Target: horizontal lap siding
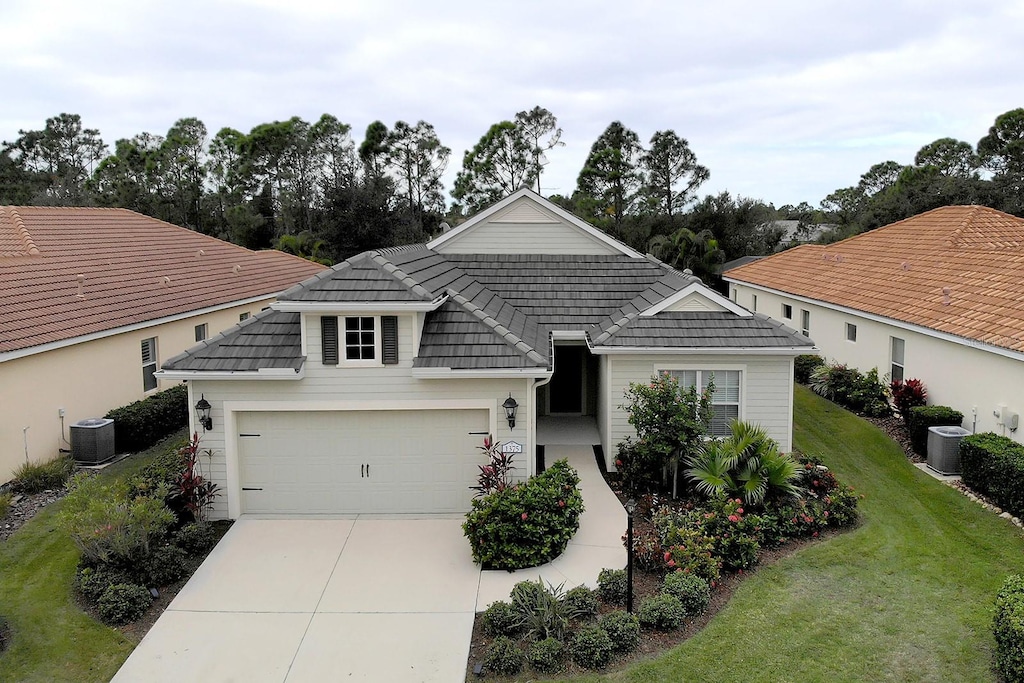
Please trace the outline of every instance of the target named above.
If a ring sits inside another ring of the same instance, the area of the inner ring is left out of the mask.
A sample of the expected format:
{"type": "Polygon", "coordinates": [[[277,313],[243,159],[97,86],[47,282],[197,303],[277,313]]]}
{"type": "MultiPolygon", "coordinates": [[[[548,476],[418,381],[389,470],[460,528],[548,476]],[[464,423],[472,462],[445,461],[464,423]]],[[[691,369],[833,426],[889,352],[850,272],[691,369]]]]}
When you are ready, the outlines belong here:
{"type": "Polygon", "coordinates": [[[763,358],[747,356],[634,356],[608,356],[609,369],[606,395],[609,399],[610,413],[609,430],[605,445],[607,456],[612,461],[619,443],[628,436],[635,437],[635,431],[628,421],[628,413],[623,407],[626,401],[624,393],[631,382],[648,382],[657,369],[684,366],[705,369],[727,368],[741,365],[745,367],[742,384],[742,420],[763,425],[784,451],[791,451],[790,419],[791,415],[790,392],[792,384],[789,358],[763,358]]]}
{"type": "Polygon", "coordinates": [[[611,246],[598,241],[575,228],[559,223],[493,223],[480,226],[438,247],[438,251],[445,253],[481,254],[504,253],[566,254],[579,255],[605,255],[621,253],[611,246]]]}
{"type": "Polygon", "coordinates": [[[213,518],[224,518],[228,516],[227,497],[227,472],[224,428],[224,402],[251,401],[422,401],[439,400],[452,401],[479,400],[494,401],[498,407],[496,438],[502,441],[514,440],[525,446],[523,455],[517,458],[518,465],[525,470],[530,446],[527,439],[529,400],[526,394],[532,379],[416,379],[411,376],[413,316],[399,316],[399,345],[400,361],[398,365],[362,367],[352,366],[326,366],[321,363],[319,316],[309,316],[307,333],[308,358],[305,368],[306,378],[296,381],[212,381],[192,380],[193,405],[201,392],[211,404],[214,429],[203,436],[201,450],[213,450],[213,459],[203,458],[203,465],[211,474],[212,480],[222,487],[222,494],[217,500],[213,518]],[[510,391],[520,404],[515,430],[510,430],[501,414],[500,405],[510,391]]]}

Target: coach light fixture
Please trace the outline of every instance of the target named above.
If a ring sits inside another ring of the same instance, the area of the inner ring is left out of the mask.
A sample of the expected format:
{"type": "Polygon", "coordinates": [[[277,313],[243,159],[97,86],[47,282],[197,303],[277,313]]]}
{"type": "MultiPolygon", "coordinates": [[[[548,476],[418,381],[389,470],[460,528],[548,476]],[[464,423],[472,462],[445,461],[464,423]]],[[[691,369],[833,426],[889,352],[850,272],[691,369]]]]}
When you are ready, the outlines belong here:
{"type": "Polygon", "coordinates": [[[195,406],[196,413],[200,423],[205,431],[211,430],[213,427],[213,423],[211,415],[212,406],[209,402],[205,400],[205,396],[201,394],[201,398],[195,406]]]}
{"type": "Polygon", "coordinates": [[[519,405],[510,393],[508,398],[504,401],[503,406],[510,429],[515,428],[516,412],[519,405]]]}

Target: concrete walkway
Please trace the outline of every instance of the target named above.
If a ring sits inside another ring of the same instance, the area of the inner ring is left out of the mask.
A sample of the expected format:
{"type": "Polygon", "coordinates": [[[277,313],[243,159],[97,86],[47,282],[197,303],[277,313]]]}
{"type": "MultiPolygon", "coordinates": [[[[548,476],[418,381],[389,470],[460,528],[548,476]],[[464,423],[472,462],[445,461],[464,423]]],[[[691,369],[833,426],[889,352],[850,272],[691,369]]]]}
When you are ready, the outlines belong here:
{"type": "Polygon", "coordinates": [[[625,551],[620,540],[626,524],[625,513],[602,479],[589,446],[547,446],[546,462],[565,457],[580,472],[585,508],[580,529],[562,556],[548,565],[518,572],[483,572],[474,564],[461,528],[462,516],[438,516],[426,518],[360,516],[350,519],[240,519],[186,585],[112,680],[116,683],[201,681],[261,683],[310,683],[330,680],[456,682],[464,679],[475,612],[508,595],[515,582],[538,578],[570,588],[579,584],[595,585],[600,568],[625,566],[625,551]]]}

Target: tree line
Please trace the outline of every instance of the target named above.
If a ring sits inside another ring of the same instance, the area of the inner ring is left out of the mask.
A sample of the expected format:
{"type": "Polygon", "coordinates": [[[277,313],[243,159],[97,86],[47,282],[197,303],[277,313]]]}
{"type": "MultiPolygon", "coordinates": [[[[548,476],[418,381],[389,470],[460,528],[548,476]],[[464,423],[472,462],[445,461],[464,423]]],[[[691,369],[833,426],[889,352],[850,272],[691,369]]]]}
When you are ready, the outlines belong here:
{"type": "Polygon", "coordinates": [[[906,165],[890,160],[874,164],[860,178],[856,185],[835,190],[822,200],[820,213],[816,215],[805,206],[789,207],[798,219],[833,223],[838,227],[823,236],[823,241],[833,241],[892,223],[941,206],[973,204],[986,206],[1024,217],[1024,107],[998,115],[989,130],[975,145],[950,137],[940,138],[924,146],[916,153],[913,163],[906,165]]]}

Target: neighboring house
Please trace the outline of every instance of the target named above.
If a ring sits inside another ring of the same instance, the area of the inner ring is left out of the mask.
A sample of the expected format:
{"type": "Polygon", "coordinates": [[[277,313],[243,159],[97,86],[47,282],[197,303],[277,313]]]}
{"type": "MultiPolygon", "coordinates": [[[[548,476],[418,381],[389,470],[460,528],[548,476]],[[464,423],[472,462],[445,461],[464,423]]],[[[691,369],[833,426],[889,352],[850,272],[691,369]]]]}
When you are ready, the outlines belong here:
{"type": "Polygon", "coordinates": [[[777,249],[782,249],[796,245],[815,241],[826,232],[837,227],[836,225],[807,223],[802,220],[773,220],[769,225],[770,229],[781,231],[782,235],[777,249]]]}
{"type": "Polygon", "coordinates": [[[1010,415],[1024,411],[1024,219],[981,206],[953,206],[936,209],[828,246],[804,245],[729,271],[724,276],[734,302],[766,314],[813,337],[824,356],[865,371],[877,367],[881,375],[897,379],[919,378],[926,385],[930,403],[952,406],[965,414],[964,427],[981,431],[993,430],[1021,442],[1023,431],[1009,428],[1010,415]]]}
{"type": "Polygon", "coordinates": [[[483,458],[477,448],[488,433],[513,448],[519,477],[535,474],[539,422],[555,416],[589,422],[611,468],[619,441],[633,433],[622,405],[629,382],[648,382],[654,372],[676,372],[684,383],[705,382],[715,374],[716,431],[723,432],[730,417],[761,422],[787,451],[792,441],[792,358],[813,349],[812,342],[766,317],[753,315],[690,277],[636,252],[528,190],[521,190],[426,244],[364,252],[282,294],[269,311],[164,363],[162,378],[188,380],[192,404],[204,397],[212,406],[212,427],[203,433],[202,448],[213,451],[204,468],[222,488],[214,515],[388,512],[466,512],[483,458]],[[518,405],[513,427],[502,408],[511,398],[518,405]]]}
{"type": "Polygon", "coordinates": [[[163,360],[265,308],[283,290],[325,268],[279,251],[255,252],[123,209],[31,207],[0,207],[0,386],[4,395],[0,415],[0,484],[10,479],[15,469],[26,461],[44,461],[69,448],[69,425],[84,419],[103,416],[109,410],[135,401],[169,385],[153,375],[163,360]]]}

